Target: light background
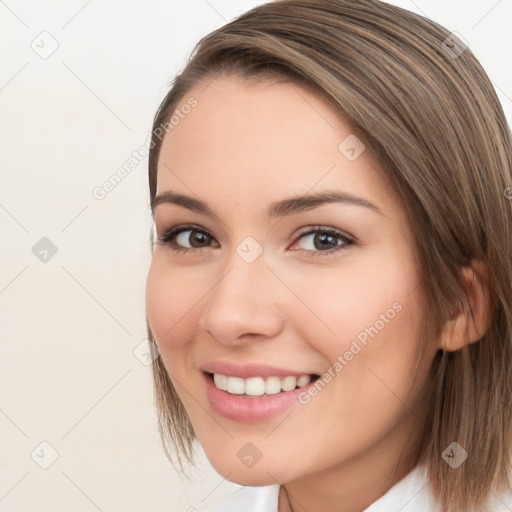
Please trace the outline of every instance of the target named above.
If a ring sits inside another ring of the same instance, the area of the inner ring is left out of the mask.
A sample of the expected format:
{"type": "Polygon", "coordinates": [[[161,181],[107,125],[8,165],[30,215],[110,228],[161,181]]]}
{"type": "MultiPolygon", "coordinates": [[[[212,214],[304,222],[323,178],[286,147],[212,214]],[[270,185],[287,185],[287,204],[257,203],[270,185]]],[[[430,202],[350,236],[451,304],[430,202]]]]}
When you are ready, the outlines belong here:
{"type": "MultiPolygon", "coordinates": [[[[153,401],[150,367],[144,364],[145,314],[145,281],[150,258],[148,238],[150,225],[146,157],[101,201],[92,196],[93,188],[100,186],[147,141],[153,116],[171,81],[200,37],[262,1],[244,0],[137,1],[133,0],[57,0],[50,2],[0,0],[0,230],[1,240],[0,295],[0,512],[69,511],[80,512],[201,511],[231,494],[238,486],[219,477],[203,455],[189,482],[180,478],[165,457],[158,436],[153,401]],[[58,249],[55,255],[45,241],[39,242],[45,236],[58,249]],[[53,449],[59,456],[46,470],[41,467],[52,462],[53,449]],[[45,54],[58,44],[51,56],[45,54]]],[[[483,0],[461,1],[406,0],[390,2],[435,20],[464,37],[491,77],[510,121],[512,117],[512,76],[510,55],[512,48],[512,0],[483,0]]]]}

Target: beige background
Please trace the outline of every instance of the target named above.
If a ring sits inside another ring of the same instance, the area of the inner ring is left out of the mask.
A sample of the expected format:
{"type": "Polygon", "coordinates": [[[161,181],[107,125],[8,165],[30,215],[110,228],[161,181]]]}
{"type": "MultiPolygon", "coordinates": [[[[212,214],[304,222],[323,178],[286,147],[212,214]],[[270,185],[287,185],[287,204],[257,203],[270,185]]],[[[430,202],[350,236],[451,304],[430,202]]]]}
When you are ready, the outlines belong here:
{"type": "MultiPolygon", "coordinates": [[[[150,253],[148,239],[150,226],[146,158],[132,168],[130,173],[100,201],[92,194],[146,142],[153,116],[171,78],[183,65],[196,40],[261,0],[192,0],[188,1],[82,0],[44,2],[0,0],[0,174],[0,231],[1,236],[0,299],[0,511],[18,512],[75,511],[201,511],[231,494],[238,486],[219,477],[203,457],[190,482],[180,478],[166,460],[157,434],[149,366],[144,365],[145,317],[144,288],[150,253]]],[[[435,1],[429,0],[391,2],[430,17],[463,36],[489,73],[507,113],[512,120],[512,72],[510,67],[512,4],[510,0],[435,1]]]]}

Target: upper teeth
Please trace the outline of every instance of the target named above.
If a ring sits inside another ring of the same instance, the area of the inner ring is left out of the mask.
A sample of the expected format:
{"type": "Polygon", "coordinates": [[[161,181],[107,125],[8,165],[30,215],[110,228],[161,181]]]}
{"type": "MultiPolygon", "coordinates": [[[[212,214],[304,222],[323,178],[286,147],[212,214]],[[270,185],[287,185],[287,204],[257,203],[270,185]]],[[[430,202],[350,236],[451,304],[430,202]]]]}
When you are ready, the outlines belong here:
{"type": "Polygon", "coordinates": [[[260,396],[264,394],[275,394],[284,391],[289,391],[294,390],[297,386],[301,387],[307,385],[311,380],[310,375],[302,375],[298,377],[292,376],[287,376],[283,378],[272,376],[266,378],[260,377],[252,377],[247,379],[214,373],[213,375],[215,386],[219,389],[227,391],[230,393],[242,395],[243,394],[254,396],[260,396]]]}

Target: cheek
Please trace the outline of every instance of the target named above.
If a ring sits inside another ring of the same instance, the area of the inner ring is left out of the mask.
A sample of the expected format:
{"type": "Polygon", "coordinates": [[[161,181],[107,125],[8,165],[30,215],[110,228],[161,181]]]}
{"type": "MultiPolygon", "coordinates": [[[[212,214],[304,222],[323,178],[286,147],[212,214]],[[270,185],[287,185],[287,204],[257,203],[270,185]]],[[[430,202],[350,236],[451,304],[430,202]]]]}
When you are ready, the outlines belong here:
{"type": "Polygon", "coordinates": [[[190,396],[183,387],[183,383],[187,382],[187,368],[190,363],[190,341],[192,334],[190,327],[197,324],[195,304],[199,302],[198,291],[194,291],[194,287],[189,285],[190,280],[187,272],[173,270],[161,254],[154,254],[148,274],[146,285],[146,307],[148,322],[157,345],[164,365],[176,391],[181,401],[189,412],[194,406],[194,402],[190,403],[190,396]]]}
{"type": "MultiPolygon", "coordinates": [[[[295,290],[307,298],[307,306],[316,315],[295,312],[295,318],[300,320],[304,337],[315,351],[321,354],[327,363],[325,368],[327,385],[333,390],[343,388],[343,398],[339,401],[355,412],[363,402],[368,407],[375,407],[378,397],[397,400],[389,390],[394,388],[401,397],[411,384],[415,365],[420,354],[421,319],[424,314],[417,285],[418,275],[408,260],[401,260],[395,256],[384,270],[379,264],[365,264],[362,270],[346,272],[340,268],[333,277],[327,273],[323,276],[317,275],[314,282],[295,283],[295,290]]],[[[429,358],[422,358],[424,370],[428,370],[429,358]]]]}
{"type": "Polygon", "coordinates": [[[152,260],[147,279],[146,288],[146,305],[148,320],[153,334],[161,352],[165,356],[166,352],[180,350],[187,344],[187,327],[193,324],[195,311],[194,306],[200,299],[198,288],[193,285],[192,277],[185,271],[176,272],[171,269],[162,256],[155,254],[152,260]]]}
{"type": "Polygon", "coordinates": [[[359,303],[360,311],[354,311],[353,315],[339,314],[336,325],[339,332],[338,342],[329,349],[327,357],[332,362],[329,373],[333,376],[328,385],[338,398],[330,402],[339,404],[332,411],[334,417],[350,411],[351,420],[362,424],[370,414],[378,424],[389,426],[396,420],[396,416],[405,404],[412,406],[425,383],[431,363],[431,357],[422,357],[420,345],[422,311],[417,291],[411,294],[407,287],[396,286],[382,297],[372,297],[370,293],[368,300],[359,303]],[[419,374],[413,379],[417,359],[420,358],[419,374]]]}
{"type": "Polygon", "coordinates": [[[357,253],[353,259],[347,258],[339,268],[315,269],[309,272],[292,272],[287,269],[280,269],[280,274],[299,300],[290,302],[287,316],[290,321],[300,326],[303,339],[332,361],[339,354],[349,349],[352,341],[356,339],[364,346],[376,332],[390,331],[390,325],[403,330],[413,318],[405,320],[404,310],[416,309],[417,305],[412,303],[415,295],[410,293],[414,288],[417,274],[411,269],[407,272],[407,261],[399,265],[396,260],[383,269],[382,262],[368,261],[361,259],[357,253]]]}

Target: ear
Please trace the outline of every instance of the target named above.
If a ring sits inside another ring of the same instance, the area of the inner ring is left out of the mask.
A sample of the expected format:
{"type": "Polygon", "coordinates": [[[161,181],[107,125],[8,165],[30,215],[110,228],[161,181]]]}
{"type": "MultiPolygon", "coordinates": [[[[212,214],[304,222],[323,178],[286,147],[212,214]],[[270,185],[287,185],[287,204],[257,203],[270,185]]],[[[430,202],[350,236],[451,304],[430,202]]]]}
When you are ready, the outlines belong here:
{"type": "Polygon", "coordinates": [[[480,340],[488,330],[491,320],[491,307],[489,298],[488,277],[488,268],[481,260],[474,260],[470,266],[463,267],[462,271],[465,286],[466,298],[463,307],[457,310],[450,320],[445,323],[441,337],[441,349],[445,351],[457,351],[465,346],[480,340]]]}

